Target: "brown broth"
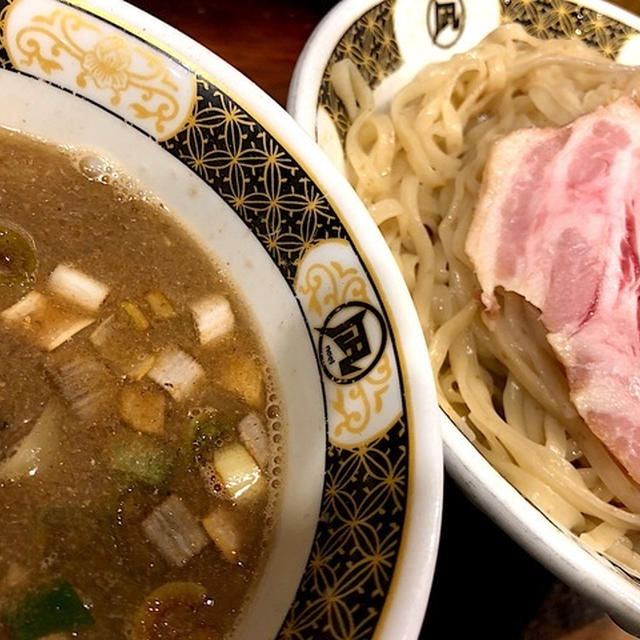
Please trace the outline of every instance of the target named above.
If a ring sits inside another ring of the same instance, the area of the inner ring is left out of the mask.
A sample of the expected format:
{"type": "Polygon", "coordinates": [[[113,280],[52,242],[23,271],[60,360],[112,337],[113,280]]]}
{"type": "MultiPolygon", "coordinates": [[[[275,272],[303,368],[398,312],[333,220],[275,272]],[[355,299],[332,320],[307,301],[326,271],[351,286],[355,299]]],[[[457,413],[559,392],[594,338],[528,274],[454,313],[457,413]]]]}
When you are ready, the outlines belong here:
{"type": "MultiPolygon", "coordinates": [[[[110,468],[106,452],[112,442],[135,432],[118,417],[117,398],[97,418],[79,419],[67,404],[54,466],[18,481],[0,481],[0,619],[28,592],[61,577],[70,583],[91,610],[95,625],[66,637],[107,639],[128,637],[130,623],[146,595],[170,580],[201,583],[212,603],[201,611],[202,623],[224,634],[229,632],[262,568],[269,537],[269,512],[274,500],[268,469],[263,470],[267,476],[268,492],[248,506],[238,505],[244,538],[242,562],[228,563],[212,542],[183,568],[171,567],[144,534],[140,523],[167,495],[178,494],[195,516],[201,519],[218,499],[206,493],[192,449],[184,434],[191,408],[211,405],[234,422],[255,409],[267,425],[265,405],[252,409],[242,397],[218,384],[219,373],[230,363],[249,357],[263,365],[265,356],[237,294],[195,242],[155,204],[110,185],[88,180],[77,168],[71,157],[58,148],[0,129],[0,225],[10,223],[28,232],[35,243],[39,264],[34,281],[20,286],[0,286],[0,310],[8,308],[33,288],[45,294],[47,277],[60,262],[70,265],[110,286],[110,294],[97,313],[97,321],[48,355],[0,321],[0,460],[32,427],[50,398],[60,394],[47,368],[54,361],[68,361],[78,352],[98,357],[88,338],[101,320],[122,311],[118,305],[124,300],[135,301],[152,324],[146,331],[131,329],[132,349],[155,352],[164,345],[176,345],[196,359],[206,370],[207,383],[194,398],[179,403],[166,396],[166,434],[155,438],[175,456],[173,471],[160,487],[147,487],[110,468]],[[200,346],[187,305],[209,293],[221,293],[231,301],[236,320],[234,332],[211,345],[200,346]],[[177,318],[155,321],[143,295],[151,289],[161,290],[175,307],[177,318]]],[[[130,381],[108,362],[109,378],[115,392],[130,381]]],[[[265,373],[265,394],[275,401],[265,373]]],[[[152,637],[164,638],[187,637],[167,633],[152,637]]],[[[0,639],[9,636],[0,623],[0,639]]],[[[227,438],[236,438],[232,428],[227,438]]],[[[154,387],[146,378],[142,384],[154,387]]]]}

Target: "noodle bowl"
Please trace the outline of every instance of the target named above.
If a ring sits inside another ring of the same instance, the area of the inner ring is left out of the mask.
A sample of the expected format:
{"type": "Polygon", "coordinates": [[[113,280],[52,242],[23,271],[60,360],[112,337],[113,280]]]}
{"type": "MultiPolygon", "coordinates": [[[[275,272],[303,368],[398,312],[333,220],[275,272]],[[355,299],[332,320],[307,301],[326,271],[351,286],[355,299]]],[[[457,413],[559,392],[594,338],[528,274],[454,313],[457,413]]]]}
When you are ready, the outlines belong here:
{"type": "Polygon", "coordinates": [[[393,252],[414,299],[429,344],[441,405],[448,415],[500,473],[557,524],[635,575],[640,575],[640,491],[578,415],[570,399],[565,374],[548,345],[538,311],[516,294],[500,292],[500,314],[486,314],[479,299],[479,287],[464,245],[481,184],[484,166],[493,142],[513,130],[530,127],[561,126],[625,94],[633,96],[640,87],[640,72],[613,63],[578,41],[532,39],[518,24],[500,26],[471,51],[427,67],[395,97],[387,112],[376,112],[367,86],[348,59],[335,64],[330,79],[352,122],[345,144],[348,177],[378,225],[393,252]]]}

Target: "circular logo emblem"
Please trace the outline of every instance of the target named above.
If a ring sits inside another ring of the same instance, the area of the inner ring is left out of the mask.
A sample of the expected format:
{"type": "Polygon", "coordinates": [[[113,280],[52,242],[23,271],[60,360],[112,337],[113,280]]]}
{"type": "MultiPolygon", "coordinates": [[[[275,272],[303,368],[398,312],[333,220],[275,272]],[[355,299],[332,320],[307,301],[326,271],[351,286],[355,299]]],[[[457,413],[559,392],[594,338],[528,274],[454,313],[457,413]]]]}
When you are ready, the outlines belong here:
{"type": "Polygon", "coordinates": [[[461,35],[464,27],[465,11],[462,0],[430,0],[427,9],[427,23],[428,31],[433,43],[440,48],[448,48],[452,46],[457,42],[461,35]]]}
{"type": "Polygon", "coordinates": [[[383,316],[376,308],[366,302],[352,301],[335,307],[327,316],[322,327],[317,329],[320,334],[318,345],[319,356],[323,371],[330,379],[339,384],[348,384],[364,378],[376,365],[384,352],[387,339],[387,330],[383,316]]]}

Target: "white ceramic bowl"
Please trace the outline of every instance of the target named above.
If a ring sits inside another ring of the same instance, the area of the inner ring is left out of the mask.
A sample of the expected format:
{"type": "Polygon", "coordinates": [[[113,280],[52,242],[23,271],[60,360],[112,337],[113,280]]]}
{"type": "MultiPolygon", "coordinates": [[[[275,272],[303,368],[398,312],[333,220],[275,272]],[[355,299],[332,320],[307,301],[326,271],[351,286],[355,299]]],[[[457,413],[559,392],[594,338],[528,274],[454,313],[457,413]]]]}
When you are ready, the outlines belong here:
{"type": "Polygon", "coordinates": [[[432,581],[440,526],[442,491],[442,454],[434,389],[423,338],[408,294],[384,242],[346,183],[282,109],[230,66],[181,33],[125,3],[113,1],[0,0],[0,125],[16,128],[57,143],[90,148],[107,157],[155,193],[222,266],[247,302],[274,368],[284,406],[286,437],[282,449],[281,499],[273,545],[263,577],[245,607],[234,637],[241,638],[386,638],[416,638],[432,581]],[[339,331],[326,332],[345,322],[359,339],[349,343],[339,331]]]}
{"type": "MultiPolygon", "coordinates": [[[[343,149],[339,129],[345,130],[346,116],[329,85],[328,70],[333,62],[349,56],[373,89],[374,105],[381,108],[427,63],[445,60],[453,54],[471,48],[504,20],[517,20],[534,31],[541,26],[547,37],[569,36],[586,38],[586,31],[580,29],[581,21],[591,21],[599,26],[591,34],[592,42],[625,63],[640,64],[640,19],[613,5],[597,0],[576,3],[565,0],[456,0],[445,3],[432,0],[342,0],[325,18],[310,37],[298,62],[290,88],[288,110],[321,147],[339,169],[344,169],[343,149]],[[438,28],[436,13],[438,5],[449,13],[438,28]]],[[[441,411],[441,421],[447,469],[470,497],[518,542],[563,580],[599,603],[626,629],[640,635],[640,582],[611,564],[608,560],[584,547],[576,537],[560,530],[498,474],[441,411]]]]}

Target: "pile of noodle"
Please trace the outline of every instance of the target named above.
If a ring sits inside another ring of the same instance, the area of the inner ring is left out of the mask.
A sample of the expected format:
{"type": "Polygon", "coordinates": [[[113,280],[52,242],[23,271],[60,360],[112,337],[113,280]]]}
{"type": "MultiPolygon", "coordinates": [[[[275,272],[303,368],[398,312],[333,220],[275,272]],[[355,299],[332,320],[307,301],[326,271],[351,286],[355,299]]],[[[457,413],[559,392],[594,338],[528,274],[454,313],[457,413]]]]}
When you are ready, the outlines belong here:
{"type": "Polygon", "coordinates": [[[640,575],[640,491],[578,415],[569,397],[565,374],[548,345],[538,311],[512,292],[500,296],[501,313],[488,319],[479,300],[479,286],[464,247],[488,152],[496,139],[517,128],[563,125],[624,94],[634,95],[640,87],[640,72],[614,64],[579,41],[533,39],[518,25],[502,25],[470,52],[455,56],[447,62],[429,65],[395,97],[387,113],[373,111],[370,91],[348,60],[336,64],[330,79],[352,122],[346,138],[347,175],[367,206],[393,252],[411,292],[429,345],[441,406],[497,470],[549,518],[636,575],[640,575]]]}

